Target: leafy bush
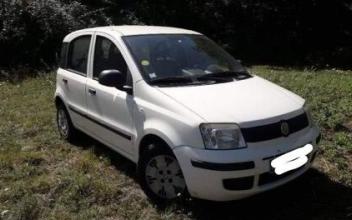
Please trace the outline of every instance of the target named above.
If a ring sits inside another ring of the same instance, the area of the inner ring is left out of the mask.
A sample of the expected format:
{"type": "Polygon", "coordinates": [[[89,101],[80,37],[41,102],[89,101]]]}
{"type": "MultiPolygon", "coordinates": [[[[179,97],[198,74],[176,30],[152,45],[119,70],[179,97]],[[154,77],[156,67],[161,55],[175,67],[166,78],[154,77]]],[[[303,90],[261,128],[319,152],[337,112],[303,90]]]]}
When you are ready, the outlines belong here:
{"type": "Polygon", "coordinates": [[[31,64],[32,66],[45,65],[46,63],[51,64],[55,62],[55,53],[58,49],[64,36],[71,31],[92,26],[101,25],[106,25],[111,24],[110,19],[106,17],[102,9],[92,10],[78,1],[70,1],[66,2],[54,0],[28,0],[24,1],[2,0],[0,8],[0,47],[1,51],[0,58],[0,66],[5,66],[9,67],[20,64],[31,64]]]}
{"type": "Polygon", "coordinates": [[[334,66],[351,67],[352,47],[352,4],[350,0],[258,0],[180,0],[176,1],[158,0],[57,0],[0,0],[0,67],[11,67],[21,65],[28,65],[32,67],[51,65],[55,63],[55,54],[58,50],[63,37],[71,31],[88,27],[115,24],[144,24],[182,27],[199,31],[209,36],[219,43],[238,58],[253,63],[288,65],[306,65],[323,66],[330,65],[334,66]]]}
{"type": "Polygon", "coordinates": [[[142,21],[148,24],[156,24],[178,26],[194,29],[204,33],[221,43],[238,58],[256,63],[283,64],[317,64],[322,65],[329,64],[339,66],[351,66],[352,46],[352,2],[348,0],[283,0],[279,1],[273,0],[238,0],[234,1],[226,0],[219,1],[215,0],[179,0],[174,2],[163,0],[139,0],[136,16],[142,21]]]}

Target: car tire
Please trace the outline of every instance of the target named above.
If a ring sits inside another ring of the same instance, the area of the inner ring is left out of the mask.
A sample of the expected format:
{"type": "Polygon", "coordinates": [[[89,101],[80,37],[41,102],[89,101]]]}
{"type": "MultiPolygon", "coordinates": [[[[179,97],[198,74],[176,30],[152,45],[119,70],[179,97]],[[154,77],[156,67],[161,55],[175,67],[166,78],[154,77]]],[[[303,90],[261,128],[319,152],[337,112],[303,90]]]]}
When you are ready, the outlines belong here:
{"type": "Polygon", "coordinates": [[[61,138],[70,142],[74,140],[76,136],[77,132],[77,131],[73,125],[69,114],[64,105],[63,104],[59,104],[57,107],[57,111],[56,118],[59,134],[60,134],[61,138]]]}
{"type": "Polygon", "coordinates": [[[183,176],[182,171],[176,158],[169,147],[164,143],[158,142],[159,143],[149,144],[147,147],[142,153],[141,158],[138,164],[138,169],[137,169],[139,181],[143,190],[146,194],[152,201],[158,205],[163,205],[182,199],[186,198],[186,194],[188,196],[186,184],[183,176]]]}

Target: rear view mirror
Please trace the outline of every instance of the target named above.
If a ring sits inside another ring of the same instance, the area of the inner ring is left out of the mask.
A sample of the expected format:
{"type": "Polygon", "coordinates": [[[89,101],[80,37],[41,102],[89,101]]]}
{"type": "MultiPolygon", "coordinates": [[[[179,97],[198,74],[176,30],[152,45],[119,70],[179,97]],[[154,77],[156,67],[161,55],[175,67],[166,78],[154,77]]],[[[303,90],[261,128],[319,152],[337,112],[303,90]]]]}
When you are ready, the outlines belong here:
{"type": "Polygon", "coordinates": [[[99,79],[98,79],[100,84],[110,87],[115,87],[120,90],[122,91],[126,91],[128,94],[132,95],[132,87],[130,86],[125,85],[125,81],[126,81],[122,73],[118,70],[103,70],[99,75],[99,79]]]}
{"type": "Polygon", "coordinates": [[[124,86],[120,84],[123,82],[123,77],[120,71],[118,70],[103,70],[99,75],[99,83],[106,86],[111,87],[115,87],[120,88],[124,86]]]}

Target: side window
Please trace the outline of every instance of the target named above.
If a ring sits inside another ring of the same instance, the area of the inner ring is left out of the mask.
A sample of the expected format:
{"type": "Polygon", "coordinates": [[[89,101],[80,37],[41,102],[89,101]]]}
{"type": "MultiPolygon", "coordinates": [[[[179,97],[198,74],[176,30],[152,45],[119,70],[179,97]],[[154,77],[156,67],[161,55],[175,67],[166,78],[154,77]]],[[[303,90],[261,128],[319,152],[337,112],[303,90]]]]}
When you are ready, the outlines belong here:
{"type": "Polygon", "coordinates": [[[66,67],[67,57],[68,43],[65,43],[65,41],[62,45],[59,59],[59,67],[65,69],[66,67]]]}
{"type": "Polygon", "coordinates": [[[127,77],[128,73],[127,74],[128,70],[127,65],[122,55],[119,50],[113,42],[103,37],[97,35],[96,42],[94,55],[94,59],[93,78],[97,79],[100,73],[105,70],[119,70],[125,77],[125,79],[130,77],[127,77]]]}
{"type": "Polygon", "coordinates": [[[85,75],[86,75],[87,71],[87,65],[89,49],[91,38],[91,36],[83,36],[77,38],[70,43],[68,57],[67,64],[67,68],[76,71],[85,75]]]}

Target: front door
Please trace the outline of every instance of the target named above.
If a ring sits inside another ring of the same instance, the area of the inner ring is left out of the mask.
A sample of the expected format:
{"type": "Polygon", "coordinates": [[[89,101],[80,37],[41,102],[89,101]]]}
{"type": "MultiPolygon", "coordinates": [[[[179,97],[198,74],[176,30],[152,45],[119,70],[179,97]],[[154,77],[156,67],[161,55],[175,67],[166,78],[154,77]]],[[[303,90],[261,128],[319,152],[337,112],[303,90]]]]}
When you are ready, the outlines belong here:
{"type": "Polygon", "coordinates": [[[95,46],[93,56],[93,60],[92,77],[87,79],[86,97],[87,103],[87,115],[94,120],[94,124],[92,132],[100,139],[114,147],[118,151],[126,156],[131,158],[134,150],[132,145],[133,137],[133,113],[134,103],[133,96],[128,94],[124,91],[118,90],[117,88],[104,86],[98,83],[98,77],[101,72],[105,70],[118,70],[125,76],[124,80],[126,84],[132,86],[132,78],[126,63],[113,38],[98,34],[96,35],[95,46]]]}

